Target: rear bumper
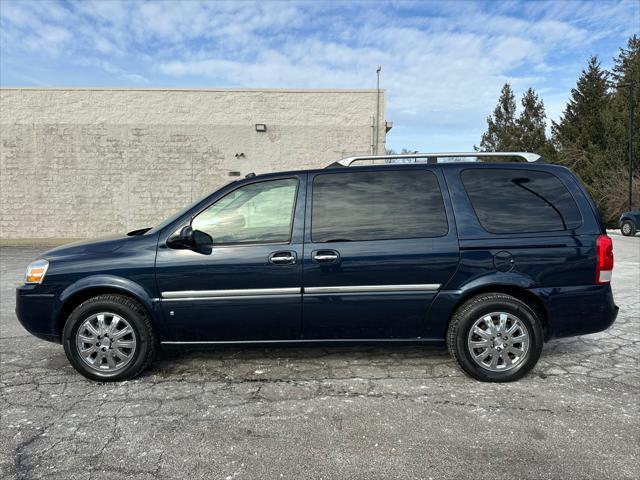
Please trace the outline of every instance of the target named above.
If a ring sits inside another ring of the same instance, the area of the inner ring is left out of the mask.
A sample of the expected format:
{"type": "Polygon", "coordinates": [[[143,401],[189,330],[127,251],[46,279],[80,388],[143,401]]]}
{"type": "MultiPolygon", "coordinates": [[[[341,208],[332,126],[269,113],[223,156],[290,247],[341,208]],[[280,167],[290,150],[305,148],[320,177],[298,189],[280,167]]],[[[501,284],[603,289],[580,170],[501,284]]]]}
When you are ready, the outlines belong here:
{"type": "Polygon", "coordinates": [[[547,315],[547,338],[574,336],[599,332],[607,329],[613,324],[617,316],[619,308],[615,304],[610,285],[597,285],[566,287],[536,288],[529,290],[544,302],[547,315]]]}
{"type": "Polygon", "coordinates": [[[16,288],[16,305],[15,312],[18,319],[22,326],[31,334],[41,339],[53,342],[60,343],[61,339],[60,332],[58,331],[54,317],[55,294],[46,292],[38,285],[23,285],[16,288]]]}

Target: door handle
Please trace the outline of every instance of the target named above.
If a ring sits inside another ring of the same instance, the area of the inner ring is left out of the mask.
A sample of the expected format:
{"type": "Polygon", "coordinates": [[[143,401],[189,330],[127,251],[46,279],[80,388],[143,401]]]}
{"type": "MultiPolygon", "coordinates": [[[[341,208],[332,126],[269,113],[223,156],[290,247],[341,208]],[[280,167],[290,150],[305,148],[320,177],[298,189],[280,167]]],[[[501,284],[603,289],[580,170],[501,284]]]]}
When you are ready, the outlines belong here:
{"type": "Polygon", "coordinates": [[[338,252],[334,250],[320,250],[312,252],[312,260],[317,263],[324,264],[329,264],[336,263],[340,257],[338,252]]]}
{"type": "Polygon", "coordinates": [[[276,265],[290,265],[296,263],[296,256],[295,252],[283,251],[285,252],[275,252],[269,255],[269,262],[276,265]]]}

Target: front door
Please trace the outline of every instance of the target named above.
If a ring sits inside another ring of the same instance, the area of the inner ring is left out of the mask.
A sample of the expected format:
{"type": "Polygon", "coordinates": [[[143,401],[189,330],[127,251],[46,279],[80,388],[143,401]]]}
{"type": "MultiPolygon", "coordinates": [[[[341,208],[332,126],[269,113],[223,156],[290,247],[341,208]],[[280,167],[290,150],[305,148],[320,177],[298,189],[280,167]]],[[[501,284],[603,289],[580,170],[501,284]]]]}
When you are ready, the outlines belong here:
{"type": "Polygon", "coordinates": [[[441,187],[444,183],[441,173],[420,167],[388,167],[380,168],[354,167],[344,172],[309,174],[305,240],[303,314],[303,335],[305,339],[370,339],[413,338],[425,336],[428,310],[438,291],[456,271],[459,257],[456,233],[453,226],[450,203],[444,201],[441,187]]]}
{"type": "Polygon", "coordinates": [[[191,224],[193,229],[209,233],[215,242],[211,251],[202,253],[188,249],[172,249],[165,244],[166,238],[160,239],[156,264],[156,273],[163,311],[173,340],[180,341],[288,340],[300,338],[301,329],[301,300],[304,205],[306,175],[290,175],[244,184],[228,193],[194,216],[191,224]]]}

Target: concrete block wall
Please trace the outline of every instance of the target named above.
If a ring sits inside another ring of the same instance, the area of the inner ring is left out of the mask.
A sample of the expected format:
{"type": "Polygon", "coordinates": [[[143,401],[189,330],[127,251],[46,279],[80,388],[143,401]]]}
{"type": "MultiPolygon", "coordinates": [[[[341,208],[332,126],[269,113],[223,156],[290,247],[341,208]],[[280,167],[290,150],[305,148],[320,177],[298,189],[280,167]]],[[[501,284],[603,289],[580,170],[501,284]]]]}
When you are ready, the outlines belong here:
{"type": "MultiPolygon", "coordinates": [[[[0,89],[0,240],[3,244],[56,242],[66,239],[89,238],[123,232],[155,224],[190,202],[234,179],[233,175],[321,167],[348,155],[371,153],[372,118],[376,110],[376,90],[230,90],[13,89],[0,89]],[[267,125],[267,132],[256,132],[255,123],[267,125]]],[[[384,128],[385,96],[381,93],[379,152],[384,152],[384,128]]]]}

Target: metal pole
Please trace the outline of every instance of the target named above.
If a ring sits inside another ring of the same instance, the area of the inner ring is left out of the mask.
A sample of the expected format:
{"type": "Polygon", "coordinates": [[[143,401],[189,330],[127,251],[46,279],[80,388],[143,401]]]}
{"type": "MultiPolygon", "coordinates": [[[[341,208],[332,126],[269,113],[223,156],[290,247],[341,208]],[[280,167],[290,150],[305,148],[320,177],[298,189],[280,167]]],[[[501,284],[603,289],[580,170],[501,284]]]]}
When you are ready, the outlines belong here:
{"type": "Polygon", "coordinates": [[[371,155],[375,155],[375,122],[374,115],[370,115],[370,151],[371,155]]]}
{"type": "Polygon", "coordinates": [[[379,128],[380,102],[380,78],[381,66],[378,66],[376,70],[377,78],[377,91],[376,108],[375,131],[375,155],[378,155],[379,145],[379,128]]]}
{"type": "Polygon", "coordinates": [[[628,159],[629,167],[628,190],[628,210],[632,211],[632,196],[633,174],[633,102],[633,98],[635,82],[631,80],[628,85],[629,90],[628,101],[628,159]]]}

